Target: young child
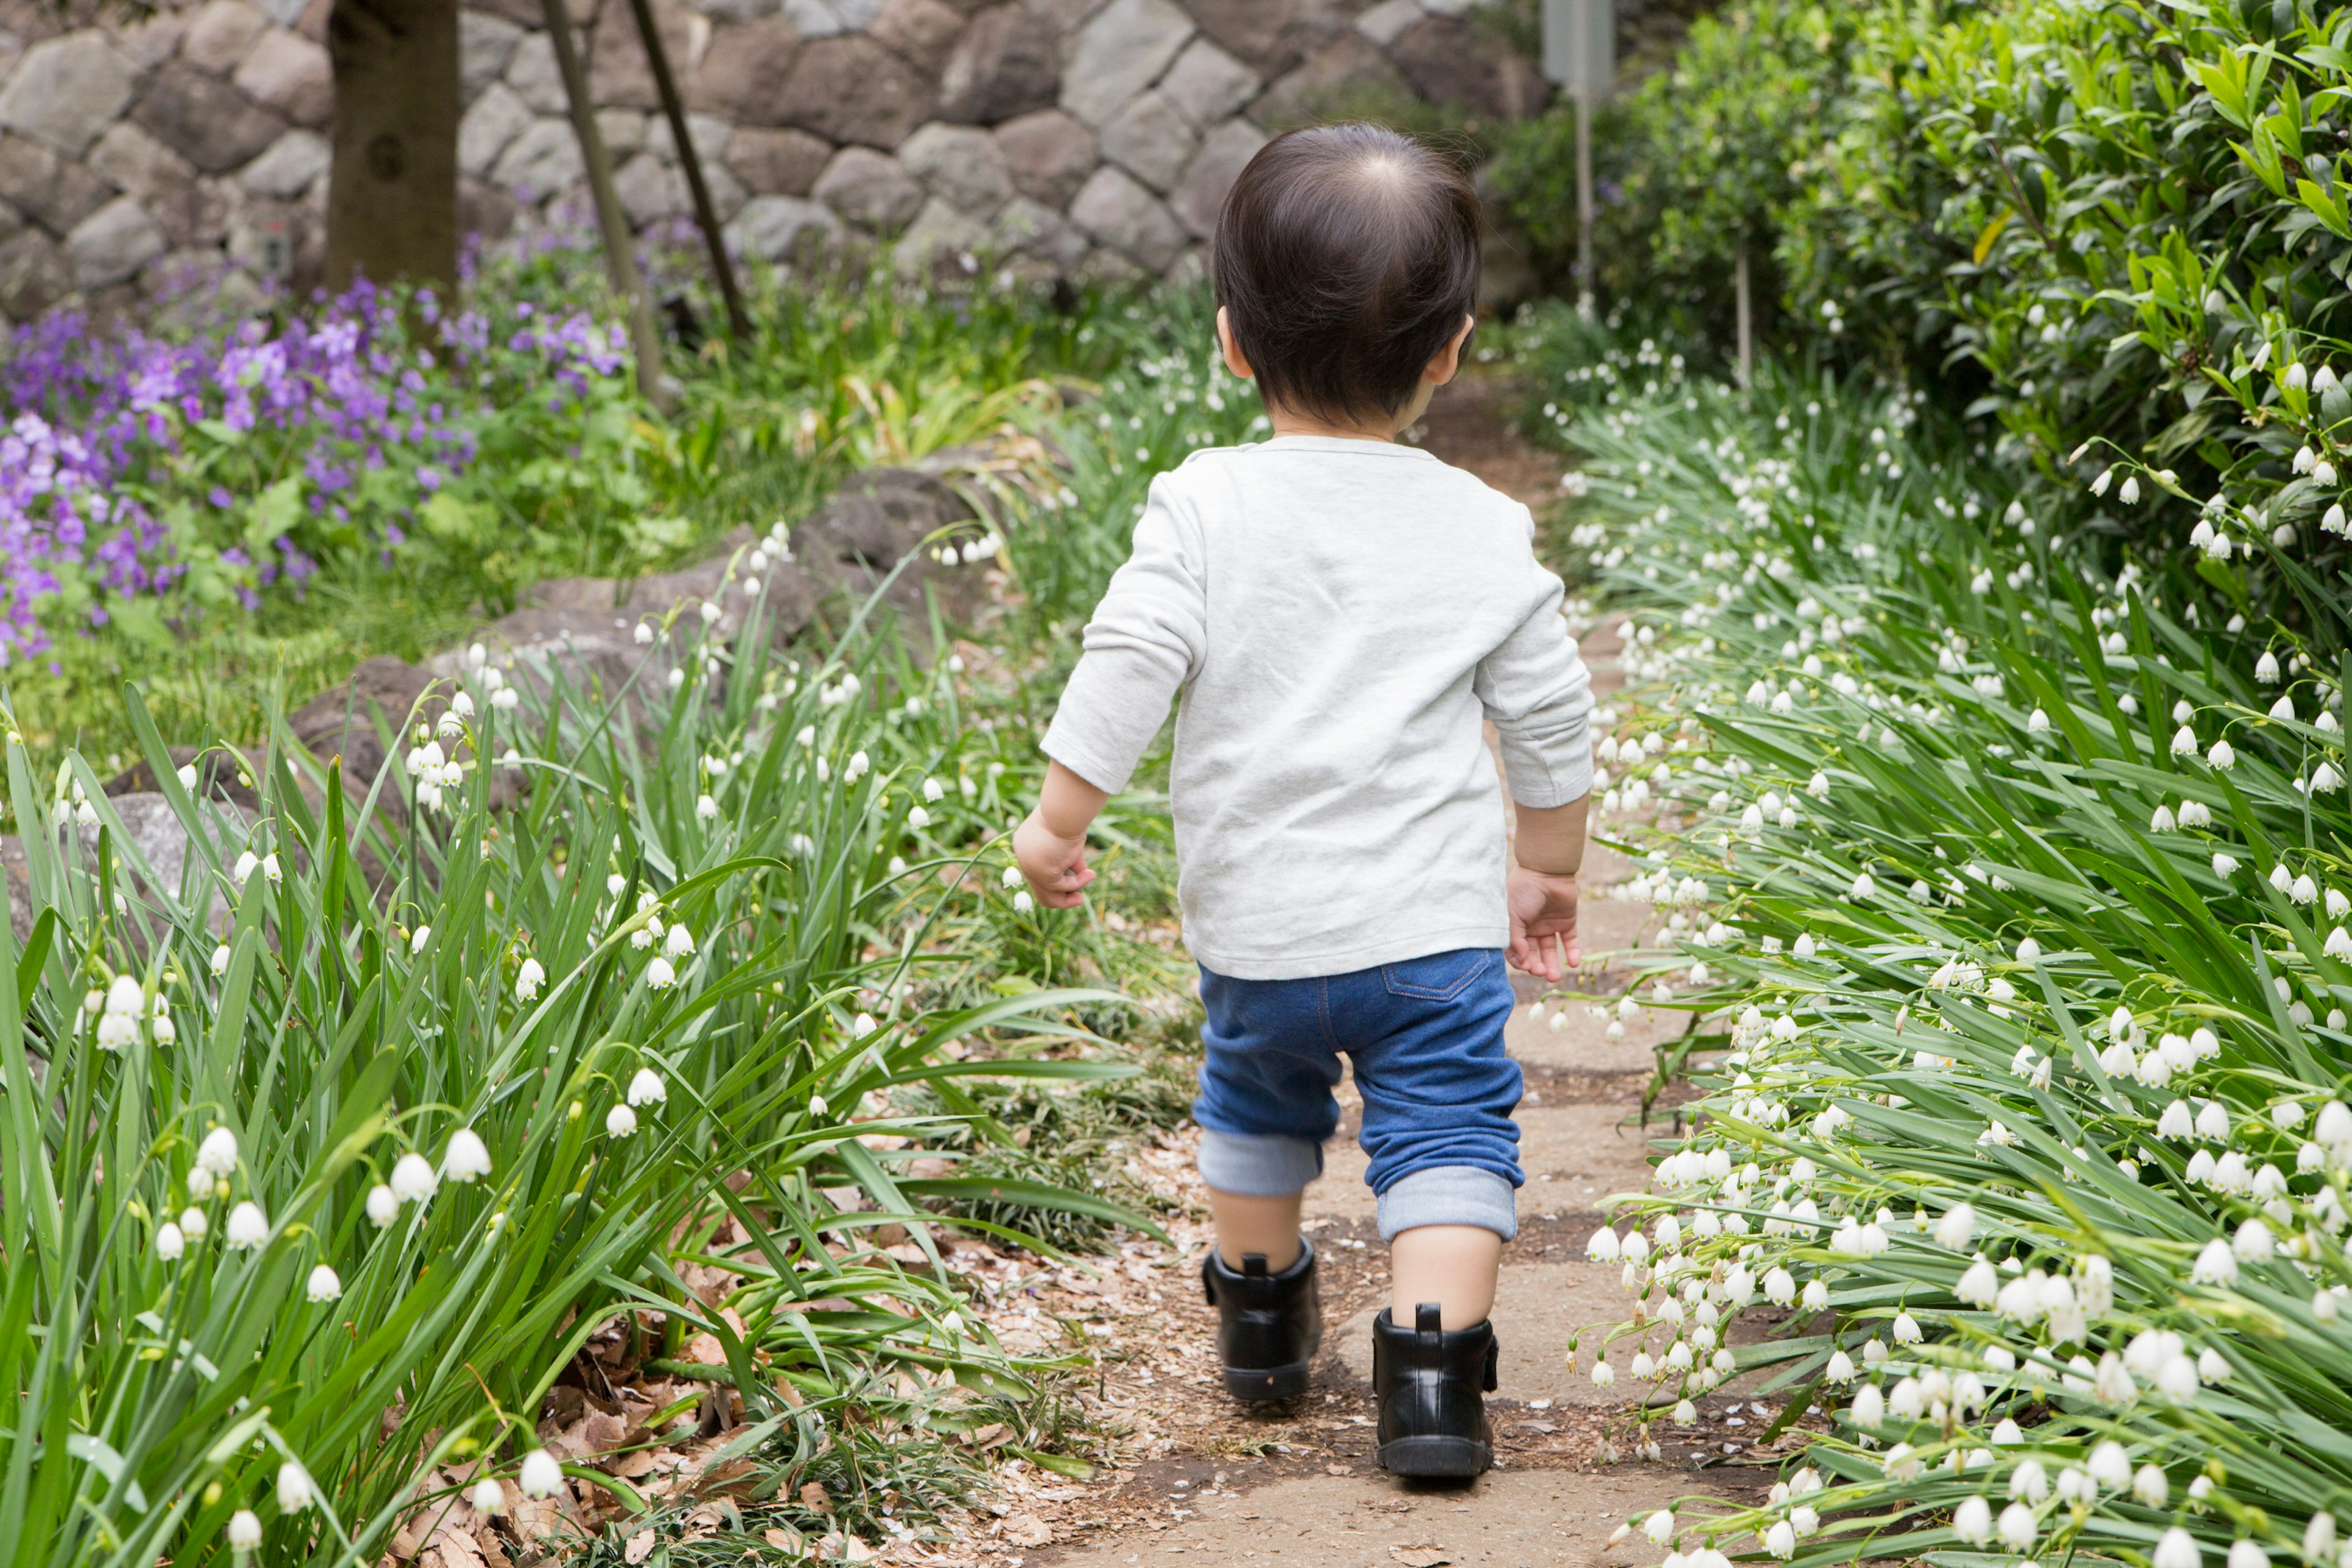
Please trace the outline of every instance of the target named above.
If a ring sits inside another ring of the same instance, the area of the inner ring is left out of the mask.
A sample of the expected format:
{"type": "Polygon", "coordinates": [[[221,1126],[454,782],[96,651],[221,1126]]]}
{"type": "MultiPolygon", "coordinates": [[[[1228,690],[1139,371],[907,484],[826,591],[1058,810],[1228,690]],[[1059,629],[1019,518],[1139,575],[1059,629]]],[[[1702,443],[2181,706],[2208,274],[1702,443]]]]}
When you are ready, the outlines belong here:
{"type": "Polygon", "coordinates": [[[1213,247],[1219,349],[1234,374],[1255,379],[1274,435],[1262,444],[1199,451],[1153,482],[1132,550],[1084,633],[1084,651],[1043,744],[1052,760],[1038,805],[1013,838],[1019,866],[1041,903],[1070,908],[1090,880],[1085,835],[1108,794],[1122,789],[1180,691],[1171,785],[1185,939],[1201,970],[1206,1056],[1194,1110],[1218,1241],[1203,1269],[1230,1394],[1271,1400],[1302,1392],[1320,1333],[1313,1247],[1298,1232],[1302,1194],[1337,1124],[1340,1052],[1350,1058],[1393,1285],[1373,1332],[1380,1463],[1403,1476],[1476,1476],[1492,1463],[1482,1393],[1496,1387],[1493,1302],[1502,1246],[1514,1236],[1519,1073],[1502,1043],[1514,999],[1502,960],[1553,981],[1576,960],[1577,885],[1591,774],[1589,678],[1560,615],[1562,583],[1536,561],[1528,509],[1396,437],[1454,374],[1471,331],[1479,259],[1477,200],[1458,170],[1412,140],[1369,125],[1344,124],[1289,132],[1258,152],[1228,195],[1213,247]],[[1515,858],[1484,721],[1494,724],[1517,816],[1515,858]]]}

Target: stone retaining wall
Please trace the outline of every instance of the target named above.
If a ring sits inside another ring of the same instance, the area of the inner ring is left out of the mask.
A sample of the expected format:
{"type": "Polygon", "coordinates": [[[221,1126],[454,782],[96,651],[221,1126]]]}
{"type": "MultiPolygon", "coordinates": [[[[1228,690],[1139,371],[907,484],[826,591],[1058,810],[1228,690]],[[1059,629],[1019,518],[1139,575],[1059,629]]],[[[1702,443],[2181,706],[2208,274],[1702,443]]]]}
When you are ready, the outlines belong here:
{"type": "MultiPolygon", "coordinates": [[[[1224,189],[1268,133],[1366,89],[1505,115],[1532,111],[1546,94],[1537,72],[1465,16],[1471,0],[654,0],[656,20],[690,107],[689,125],[731,238],[742,253],[778,259],[814,237],[895,235],[912,254],[1010,253],[1030,269],[1064,275],[1160,273],[1183,265],[1208,232],[1224,189]]],[[[103,307],[233,272],[313,284],[320,274],[333,82],[322,40],[331,0],[205,0],[132,25],[77,25],[46,0],[9,0],[0,6],[0,310],[16,321],[76,296],[103,307]]],[[[481,0],[462,12],[460,148],[466,226],[489,234],[585,210],[580,159],[538,0],[481,0]]],[[[685,187],[626,0],[572,0],[622,200],[641,232],[686,213],[685,187]]]]}

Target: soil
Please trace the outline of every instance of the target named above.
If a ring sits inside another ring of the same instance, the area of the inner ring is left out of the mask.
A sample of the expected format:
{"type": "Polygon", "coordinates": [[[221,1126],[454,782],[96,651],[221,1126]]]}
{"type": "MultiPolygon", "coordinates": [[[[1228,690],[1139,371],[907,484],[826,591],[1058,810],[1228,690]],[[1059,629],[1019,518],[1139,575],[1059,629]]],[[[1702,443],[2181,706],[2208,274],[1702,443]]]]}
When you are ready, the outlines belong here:
{"type": "MultiPolygon", "coordinates": [[[[1507,1250],[1495,1321],[1503,1350],[1501,1392],[1488,1401],[1499,1441],[1495,1471],[1468,1486],[1407,1483],[1374,1464],[1368,1323],[1385,1294],[1385,1261],[1349,1117],[1307,1199],[1307,1229],[1318,1248],[1327,1333],[1310,1393],[1274,1406],[1243,1406],[1223,1396],[1196,1271],[1209,1244],[1205,1195],[1192,1170],[1192,1129],[1169,1133],[1136,1167],[1178,1210],[1170,1245],[1139,1242],[1102,1265],[1099,1279],[1066,1270],[1031,1279],[1032,1312],[1088,1346],[1100,1370],[1083,1403],[1113,1455],[1088,1483],[1025,1484],[1016,1466],[1007,1510],[964,1550],[1003,1568],[1147,1568],[1276,1559],[1304,1568],[1584,1565],[1632,1568],[1664,1555],[1638,1532],[1618,1539],[1623,1522],[1687,1494],[1750,1498],[1767,1488],[1802,1435],[1756,1444],[1778,1411],[1735,1383],[1706,1400],[1693,1426],[1655,1422],[1660,1458],[1637,1457],[1630,1377],[1606,1390],[1590,1382],[1594,1336],[1573,1351],[1579,1329],[1630,1314],[1615,1267],[1587,1262],[1583,1250],[1610,1194],[1637,1189],[1648,1180],[1647,1141],[1678,1127],[1672,1090],[1643,1113],[1657,1047],[1680,1036],[1686,1016],[1652,1008],[1613,1037],[1586,1006],[1536,1007],[1536,985],[1527,981],[1507,1037],[1528,1085],[1518,1118],[1529,1180],[1520,1193],[1521,1235],[1507,1250]]],[[[1560,495],[1561,460],[1522,441],[1506,417],[1513,390],[1499,379],[1474,374],[1443,394],[1411,438],[1542,511],[1560,495]]],[[[1634,948],[1652,929],[1647,907],[1608,896],[1632,871],[1623,856],[1597,847],[1588,863],[1587,950],[1634,948]]],[[[1583,639],[1598,695],[1616,690],[1618,638],[1605,626],[1583,639]]],[[[1626,973],[1606,956],[1589,957],[1581,988],[1604,994],[1624,989],[1626,973]]],[[[1622,1375],[1631,1346],[1612,1354],[1622,1375]]]]}

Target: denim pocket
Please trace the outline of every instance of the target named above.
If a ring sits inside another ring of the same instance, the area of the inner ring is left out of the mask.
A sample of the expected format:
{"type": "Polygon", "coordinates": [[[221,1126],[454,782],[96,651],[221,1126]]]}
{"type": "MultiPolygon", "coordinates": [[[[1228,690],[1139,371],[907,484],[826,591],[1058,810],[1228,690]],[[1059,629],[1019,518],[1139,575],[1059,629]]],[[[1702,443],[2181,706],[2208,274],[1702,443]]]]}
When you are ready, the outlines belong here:
{"type": "Polygon", "coordinates": [[[1467,949],[1433,954],[1381,966],[1386,990],[1392,995],[1443,1002],[1454,1000],[1486,970],[1495,956],[1490,950],[1467,949]]]}

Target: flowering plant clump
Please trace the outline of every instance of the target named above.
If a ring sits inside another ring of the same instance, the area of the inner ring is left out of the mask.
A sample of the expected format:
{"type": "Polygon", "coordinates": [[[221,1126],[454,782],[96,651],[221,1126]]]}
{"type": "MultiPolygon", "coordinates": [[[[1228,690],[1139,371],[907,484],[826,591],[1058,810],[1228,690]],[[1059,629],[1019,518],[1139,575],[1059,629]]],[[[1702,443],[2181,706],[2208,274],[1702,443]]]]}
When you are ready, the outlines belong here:
{"type": "Polygon", "coordinates": [[[484,286],[451,312],[427,291],[411,297],[361,287],[310,314],[249,320],[176,338],[96,330],[79,315],[52,315],[15,330],[0,368],[0,667],[42,651],[58,627],[110,625],[162,644],[168,620],[188,608],[251,609],[273,584],[298,590],[326,555],[394,556],[478,569],[504,548],[508,575],[532,547],[500,536],[589,508],[602,523],[646,501],[632,464],[634,394],[620,329],[583,308],[545,307],[484,286]],[[572,464],[602,468],[594,487],[572,464]],[[478,476],[487,458],[499,483],[478,476]]]}
{"type": "Polygon", "coordinates": [[[1710,1541],[1753,1532],[1773,1555],[1815,1563],[1867,1555],[1890,1519],[1911,1521],[1906,1552],[1948,1547],[2043,1562],[2077,1551],[2179,1568],[2213,1560],[2336,1562],[2351,1383],[2352,910],[2339,681],[2282,628],[2264,636],[2214,607],[2209,584],[2173,564],[2105,573],[2058,551],[1995,477],[1925,433],[1912,398],[1768,376],[1752,395],[1693,385],[1581,418],[1571,437],[1592,458],[1579,542],[1629,617],[1627,667],[1643,685],[1625,733],[1602,742],[1602,810],[1637,841],[1644,891],[1675,910],[1685,1000],[1723,1030],[1681,1045],[1705,1093],[1646,1194],[1591,1240],[1593,1257],[1622,1265],[1635,1315],[1603,1337],[1656,1392],[1640,1417],[1688,1422],[1699,1394],[1762,1368],[1823,1415],[1808,1456],[1764,1505],[1709,1521],[1710,1541]]]}

